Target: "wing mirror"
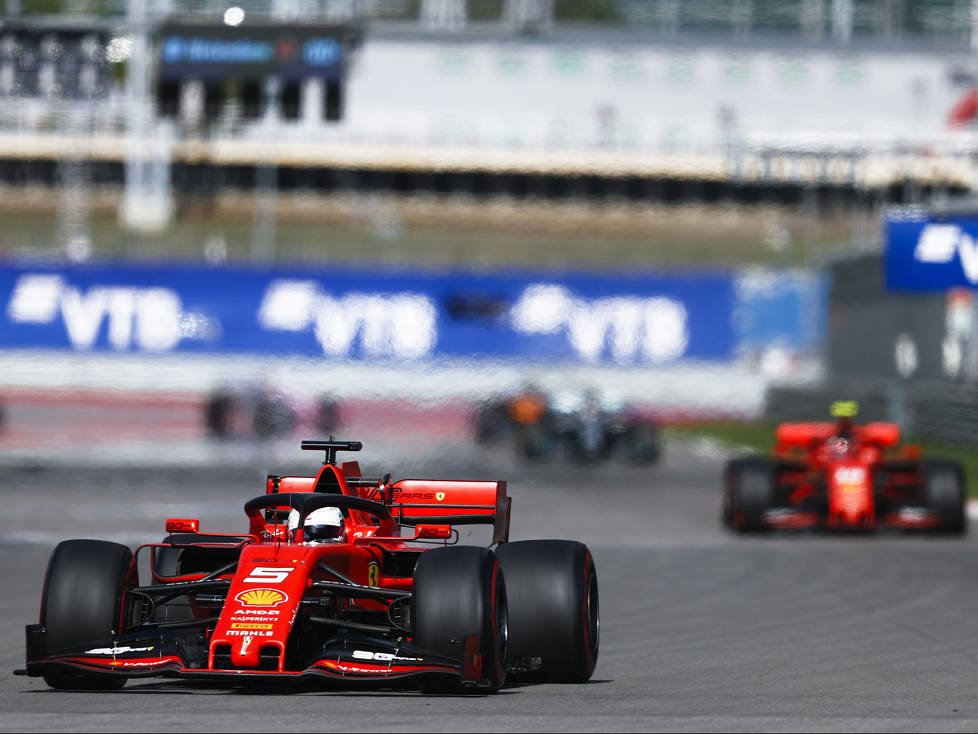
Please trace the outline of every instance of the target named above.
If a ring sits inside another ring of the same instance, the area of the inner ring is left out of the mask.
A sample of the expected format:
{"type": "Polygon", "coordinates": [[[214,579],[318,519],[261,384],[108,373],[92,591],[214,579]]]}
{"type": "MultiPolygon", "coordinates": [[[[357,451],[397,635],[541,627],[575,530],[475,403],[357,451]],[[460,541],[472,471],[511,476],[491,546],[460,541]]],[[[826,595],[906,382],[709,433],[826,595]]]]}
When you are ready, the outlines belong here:
{"type": "Polygon", "coordinates": [[[417,525],[416,530],[415,539],[447,539],[451,538],[453,528],[449,525],[417,525]]]}
{"type": "Polygon", "coordinates": [[[388,473],[383,476],[378,487],[382,490],[384,504],[390,506],[393,502],[393,496],[392,475],[388,473]]]}
{"type": "Polygon", "coordinates": [[[182,532],[199,533],[199,520],[195,519],[175,518],[167,518],[165,525],[165,530],[167,533],[182,532]]]}

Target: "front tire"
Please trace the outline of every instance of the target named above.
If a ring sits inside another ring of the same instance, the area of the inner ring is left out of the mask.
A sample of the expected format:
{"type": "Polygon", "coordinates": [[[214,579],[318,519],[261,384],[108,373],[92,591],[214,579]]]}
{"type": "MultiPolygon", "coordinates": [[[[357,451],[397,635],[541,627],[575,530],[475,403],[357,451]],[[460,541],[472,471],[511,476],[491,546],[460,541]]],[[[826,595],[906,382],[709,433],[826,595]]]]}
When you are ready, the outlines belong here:
{"type": "Polygon", "coordinates": [[[280,436],[286,435],[294,429],[296,421],[292,408],[283,400],[275,396],[261,395],[255,401],[252,422],[252,430],[259,439],[268,439],[280,436]]]}
{"type": "MultiPolygon", "coordinates": [[[[420,555],[414,572],[413,607],[416,641],[420,648],[447,657],[463,661],[466,638],[476,634],[479,644],[480,686],[477,691],[494,692],[501,687],[505,679],[505,661],[508,642],[507,592],[499,562],[490,549],[468,546],[429,549],[420,555]]],[[[427,682],[421,687],[424,693],[467,693],[460,680],[427,682]]]]}
{"type": "MultiPolygon", "coordinates": [[[[46,629],[44,641],[45,655],[55,655],[62,650],[75,652],[80,647],[110,641],[123,632],[127,619],[127,589],[136,582],[132,551],[124,545],[103,541],[82,539],[63,541],[56,547],[49,561],[42,599],[40,623],[46,629]]],[[[44,673],[44,679],[52,688],[82,690],[114,690],[122,687],[127,679],[121,676],[70,670],[44,673]]]]}
{"type": "Polygon", "coordinates": [[[966,496],[964,470],[959,462],[928,461],[923,466],[925,495],[928,508],[941,516],[942,523],[937,530],[952,534],[963,534],[967,526],[967,517],[965,504],[966,496]]]}
{"type": "Polygon", "coordinates": [[[758,532],[766,529],[765,514],[772,504],[774,491],[774,471],[770,462],[761,458],[747,457],[728,461],[725,471],[725,481],[723,509],[723,522],[737,532],[758,532]]]}
{"type": "Polygon", "coordinates": [[[545,461],[550,459],[553,453],[554,438],[549,431],[539,424],[529,424],[521,428],[518,442],[522,456],[531,461],[545,461]]]}
{"type": "Polygon", "coordinates": [[[658,428],[647,425],[641,425],[632,430],[627,440],[629,458],[635,464],[652,464],[659,460],[661,452],[661,443],[658,428]]]}
{"type": "Polygon", "coordinates": [[[589,549],[583,543],[561,540],[532,540],[500,544],[496,551],[506,577],[510,620],[510,643],[507,663],[522,671],[525,677],[550,682],[580,683],[589,680],[593,673],[599,652],[600,633],[599,600],[596,569],[589,549]]]}
{"type": "Polygon", "coordinates": [[[209,398],[205,406],[205,426],[210,437],[217,438],[226,438],[231,433],[231,423],[233,410],[235,409],[234,398],[228,393],[221,392],[213,395],[209,398]]]}
{"type": "Polygon", "coordinates": [[[337,431],[340,422],[339,417],[340,413],[339,406],[335,401],[325,397],[321,397],[317,400],[316,407],[316,426],[319,432],[324,435],[337,431]]]}
{"type": "Polygon", "coordinates": [[[476,443],[483,445],[493,444],[508,436],[512,431],[512,423],[506,411],[505,405],[497,402],[489,402],[478,407],[474,417],[474,436],[476,443]]]}

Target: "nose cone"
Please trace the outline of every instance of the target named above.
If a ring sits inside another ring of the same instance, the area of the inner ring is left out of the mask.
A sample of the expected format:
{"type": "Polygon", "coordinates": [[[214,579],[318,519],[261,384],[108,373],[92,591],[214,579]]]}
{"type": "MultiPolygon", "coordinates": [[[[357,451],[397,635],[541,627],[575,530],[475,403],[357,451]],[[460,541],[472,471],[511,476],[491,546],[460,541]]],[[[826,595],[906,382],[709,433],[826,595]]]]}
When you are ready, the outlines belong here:
{"type": "Polygon", "coordinates": [[[848,462],[835,467],[830,473],[830,493],[829,524],[834,527],[855,528],[866,528],[874,526],[874,501],[869,470],[860,464],[848,462]]]}

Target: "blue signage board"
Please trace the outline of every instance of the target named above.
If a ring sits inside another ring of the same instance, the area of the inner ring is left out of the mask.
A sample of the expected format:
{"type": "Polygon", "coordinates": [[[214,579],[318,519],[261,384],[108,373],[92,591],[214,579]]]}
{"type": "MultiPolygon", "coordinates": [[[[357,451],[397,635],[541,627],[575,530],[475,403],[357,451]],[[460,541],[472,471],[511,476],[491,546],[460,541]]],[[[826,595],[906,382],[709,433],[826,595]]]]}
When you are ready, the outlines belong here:
{"type": "Polygon", "coordinates": [[[734,318],[737,331],[738,350],[744,354],[759,354],[768,348],[774,347],[797,353],[814,353],[823,346],[823,338],[827,330],[827,311],[829,280],[824,274],[798,270],[779,271],[764,269],[747,269],[738,274],[736,302],[734,318]]]}
{"type": "Polygon", "coordinates": [[[978,284],[978,216],[942,218],[936,218],[926,213],[900,213],[888,215],[885,225],[885,268],[887,288],[897,290],[932,291],[958,287],[975,288],[978,284]]]}
{"type": "Polygon", "coordinates": [[[230,78],[261,78],[273,75],[286,80],[296,80],[313,77],[335,80],[344,77],[348,47],[357,41],[357,34],[352,28],[340,26],[266,25],[250,23],[239,27],[218,25],[168,24],[161,29],[158,41],[159,55],[159,73],[162,79],[178,80],[192,77],[207,80],[224,80],[230,78]]]}
{"type": "Polygon", "coordinates": [[[267,270],[194,266],[94,265],[90,266],[15,266],[0,268],[0,348],[52,348],[86,352],[229,353],[303,355],[342,360],[379,360],[473,359],[590,364],[666,364],[684,360],[725,361],[735,358],[737,335],[734,319],[736,291],[733,272],[591,275],[518,271],[488,274],[414,270],[382,271],[353,268],[267,270]]]}

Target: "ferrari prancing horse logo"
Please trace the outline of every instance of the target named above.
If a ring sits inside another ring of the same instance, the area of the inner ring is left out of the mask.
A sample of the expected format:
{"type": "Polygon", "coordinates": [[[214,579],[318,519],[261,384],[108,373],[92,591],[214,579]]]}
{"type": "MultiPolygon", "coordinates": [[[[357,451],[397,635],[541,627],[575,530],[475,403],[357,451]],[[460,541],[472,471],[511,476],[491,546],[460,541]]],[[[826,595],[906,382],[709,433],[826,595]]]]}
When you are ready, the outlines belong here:
{"type": "Polygon", "coordinates": [[[445,496],[445,492],[438,492],[435,494],[436,500],[440,502],[444,500],[445,496]]]}
{"type": "Polygon", "coordinates": [[[377,563],[371,562],[368,566],[368,586],[375,588],[379,586],[379,567],[377,563]]]}

